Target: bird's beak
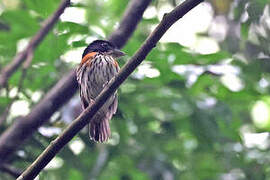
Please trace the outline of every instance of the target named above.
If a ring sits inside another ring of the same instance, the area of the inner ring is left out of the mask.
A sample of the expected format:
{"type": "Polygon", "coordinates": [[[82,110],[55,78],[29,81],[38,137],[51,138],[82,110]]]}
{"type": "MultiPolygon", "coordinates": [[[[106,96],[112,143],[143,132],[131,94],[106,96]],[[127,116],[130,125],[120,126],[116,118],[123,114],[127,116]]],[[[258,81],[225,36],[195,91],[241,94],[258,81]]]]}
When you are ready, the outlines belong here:
{"type": "Polygon", "coordinates": [[[112,49],[111,55],[116,58],[121,57],[126,55],[126,54],[118,49],[114,49],[113,51],[112,49]]]}

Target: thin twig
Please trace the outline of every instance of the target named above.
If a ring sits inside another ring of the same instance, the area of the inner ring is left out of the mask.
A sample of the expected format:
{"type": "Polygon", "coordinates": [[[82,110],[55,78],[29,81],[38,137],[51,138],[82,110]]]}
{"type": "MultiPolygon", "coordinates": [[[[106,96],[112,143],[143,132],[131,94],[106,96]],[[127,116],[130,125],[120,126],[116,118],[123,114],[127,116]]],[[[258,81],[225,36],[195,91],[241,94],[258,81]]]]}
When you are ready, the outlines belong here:
{"type": "Polygon", "coordinates": [[[95,114],[102,106],[106,101],[119,87],[136,68],[145,58],[148,54],[156,45],[156,44],[170,27],[179,19],[189,11],[204,0],[186,0],[185,2],[178,6],[172,11],[164,16],[161,22],[149,36],[140,48],[124,66],[120,71],[115,78],[113,78],[96,99],[92,106],[90,106],[83,111],[78,118],[77,118],[65,129],[61,135],[60,135],[53,141],[50,144],[43,152],[24,172],[17,180],[25,180],[34,179],[40,172],[53,158],[81,129],[91,121],[91,119],[95,114]]]}
{"type": "MultiPolygon", "coordinates": [[[[11,103],[10,101],[8,105],[7,105],[0,118],[0,126],[1,126],[8,116],[12,103],[13,103],[11,99],[11,103]]],[[[6,83],[5,88],[6,93],[4,94],[6,94],[6,98],[9,99],[9,87],[6,83]]]]}
{"type": "MultiPolygon", "coordinates": [[[[62,79],[58,81],[54,87],[50,90],[38,104],[33,107],[31,111],[28,115],[24,117],[19,119],[19,121],[15,121],[10,127],[1,134],[0,139],[0,164],[8,159],[24,141],[29,137],[43,124],[48,121],[51,116],[76,93],[78,87],[75,75],[75,69],[64,75],[62,79]]],[[[120,32],[116,33],[110,37],[111,41],[116,44],[116,40],[121,39],[120,43],[118,43],[118,47],[123,47],[125,43],[131,35],[134,30],[130,31],[122,31],[121,24],[126,24],[126,26],[135,28],[139,21],[137,20],[133,20],[129,16],[135,19],[141,19],[144,11],[147,7],[151,0],[133,0],[128,3],[137,3],[136,7],[141,7],[139,8],[127,8],[124,14],[131,14],[128,16],[125,16],[121,21],[126,23],[120,23],[120,26],[115,30],[120,32]],[[118,38],[117,39],[113,37],[117,35],[118,38]]]]}
{"type": "Polygon", "coordinates": [[[23,65],[22,71],[22,75],[21,75],[18,86],[18,91],[19,91],[23,88],[23,84],[24,80],[26,77],[27,71],[29,67],[31,64],[33,57],[33,49],[29,49],[27,55],[27,57],[23,65]]]}
{"type": "Polygon", "coordinates": [[[5,85],[10,77],[19,67],[25,60],[30,52],[31,51],[33,51],[40,43],[52,28],[54,25],[58,20],[61,14],[64,12],[65,8],[69,6],[70,4],[70,0],[62,0],[61,4],[60,5],[53,15],[48,18],[44,23],[42,27],[38,33],[32,38],[25,50],[17,54],[14,58],[11,63],[6,66],[6,67],[2,69],[0,77],[0,89],[5,85]]]}
{"type": "Polygon", "coordinates": [[[26,78],[27,71],[29,67],[31,64],[33,57],[33,49],[31,49],[33,48],[29,49],[27,55],[26,60],[23,65],[22,72],[18,85],[18,87],[17,96],[18,96],[20,91],[22,90],[23,86],[24,79],[26,78]]]}
{"type": "Polygon", "coordinates": [[[6,107],[2,114],[1,113],[0,120],[0,126],[5,122],[9,114],[10,110],[11,107],[14,101],[12,100],[6,107]]]}

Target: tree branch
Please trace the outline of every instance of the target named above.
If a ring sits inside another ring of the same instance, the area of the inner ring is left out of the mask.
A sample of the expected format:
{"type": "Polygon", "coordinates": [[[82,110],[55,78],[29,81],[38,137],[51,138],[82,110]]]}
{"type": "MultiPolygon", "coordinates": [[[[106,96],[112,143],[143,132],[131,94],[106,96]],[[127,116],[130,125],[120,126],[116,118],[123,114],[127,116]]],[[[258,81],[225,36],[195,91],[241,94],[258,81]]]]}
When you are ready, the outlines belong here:
{"type": "Polygon", "coordinates": [[[53,113],[61,107],[68,99],[74,95],[77,89],[77,84],[75,76],[75,71],[72,72],[64,76],[63,80],[58,82],[49,92],[32,110],[28,115],[17,120],[1,135],[0,140],[0,164],[7,159],[9,155],[15,151],[17,147],[39,127],[46,121],[50,118],[53,113]],[[71,81],[74,85],[70,87],[69,84],[64,83],[67,81],[71,81]]]}
{"type": "MultiPolygon", "coordinates": [[[[0,138],[0,163],[8,159],[9,156],[30,136],[44,123],[64,104],[74,95],[77,90],[77,84],[75,74],[75,70],[73,69],[60,80],[58,82],[45,96],[32,110],[28,115],[16,121],[4,132],[2,134],[0,138]]],[[[119,26],[115,31],[120,31],[119,29],[122,29],[121,24],[125,24],[134,28],[136,27],[144,12],[151,0],[132,0],[129,4],[136,4],[136,6],[141,8],[128,8],[125,12],[125,14],[130,14],[130,16],[138,20],[131,20],[129,16],[126,15],[122,20],[119,26]]],[[[122,41],[118,43],[118,47],[123,47],[126,42],[131,35],[134,30],[129,31],[131,32],[121,31],[123,34],[115,33],[122,41]]],[[[116,35],[109,36],[113,43],[117,43],[116,35]]],[[[130,7],[130,5],[127,6],[130,7]]]]}
{"type": "Polygon", "coordinates": [[[155,29],[148,37],[141,47],[124,66],[120,71],[115,78],[113,78],[96,99],[92,106],[90,106],[81,113],[79,117],[74,120],[64,131],[61,135],[60,135],[53,141],[50,144],[43,152],[24,172],[17,180],[25,180],[34,179],[39,173],[53,158],[83,127],[89,123],[89,121],[102,106],[106,101],[119,87],[136,68],[145,58],[148,54],[156,45],[156,44],[168,29],[179,19],[189,11],[204,0],[187,0],[178,6],[172,11],[164,16],[161,22],[155,29]]]}
{"type": "Polygon", "coordinates": [[[127,9],[124,14],[121,22],[116,31],[115,31],[109,36],[108,40],[111,42],[112,42],[119,48],[123,47],[123,46],[127,41],[134,31],[135,30],[138,23],[141,19],[144,12],[146,8],[150,4],[151,0],[140,0],[136,1],[132,1],[128,4],[127,9]],[[122,35],[125,34],[125,36],[122,35]],[[139,17],[138,15],[139,13],[139,17]]]}
{"type": "Polygon", "coordinates": [[[0,89],[6,84],[9,78],[19,67],[25,60],[28,55],[29,54],[33,54],[33,50],[35,49],[48,33],[52,28],[59,18],[62,13],[64,12],[65,8],[69,6],[70,4],[70,0],[62,0],[62,1],[55,13],[45,21],[43,26],[37,34],[33,37],[25,50],[17,54],[14,58],[11,63],[6,66],[6,67],[2,69],[0,79],[0,89]]]}

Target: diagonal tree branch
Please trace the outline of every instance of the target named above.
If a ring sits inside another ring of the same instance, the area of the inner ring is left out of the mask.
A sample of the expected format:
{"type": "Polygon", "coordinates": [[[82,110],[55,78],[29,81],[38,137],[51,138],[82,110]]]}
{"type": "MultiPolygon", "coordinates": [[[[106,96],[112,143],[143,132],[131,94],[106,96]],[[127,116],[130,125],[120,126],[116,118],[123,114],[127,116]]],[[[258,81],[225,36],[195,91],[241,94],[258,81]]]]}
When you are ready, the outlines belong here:
{"type": "Polygon", "coordinates": [[[90,106],[81,113],[79,117],[74,120],[64,131],[64,132],[55,139],[43,152],[24,172],[17,180],[25,180],[34,179],[40,172],[53,158],[83,127],[88,124],[91,119],[95,114],[102,106],[106,101],[119,87],[136,68],[145,58],[148,54],[156,45],[156,44],[170,27],[179,19],[189,11],[204,0],[187,0],[175,8],[174,10],[167,14],[165,14],[161,22],[155,29],[148,37],[140,48],[124,66],[120,71],[115,78],[113,78],[96,99],[92,106],[90,106]]]}
{"type": "Polygon", "coordinates": [[[19,145],[37,129],[43,123],[56,111],[53,109],[59,109],[63,104],[63,103],[67,102],[67,97],[72,97],[75,92],[76,92],[77,88],[76,80],[74,70],[72,72],[64,76],[63,81],[59,81],[49,92],[32,110],[28,115],[17,120],[5,131],[3,133],[0,138],[0,164],[7,159],[9,155],[15,151],[19,145]],[[67,81],[72,81],[75,86],[67,87],[69,85],[64,83],[67,81]]]}
{"type": "Polygon", "coordinates": [[[131,36],[135,30],[137,26],[142,18],[144,12],[152,0],[133,0],[128,3],[127,8],[124,13],[123,17],[119,25],[115,31],[109,36],[108,40],[114,44],[119,48],[121,48],[125,45],[127,41],[131,36]]]}
{"type": "Polygon", "coordinates": [[[11,63],[6,66],[6,67],[2,69],[0,77],[0,89],[6,84],[9,78],[19,67],[25,60],[28,55],[29,54],[33,54],[33,50],[35,49],[48,33],[52,28],[54,25],[58,20],[61,14],[64,12],[65,8],[69,6],[70,4],[70,0],[62,0],[62,1],[55,13],[44,22],[43,26],[37,34],[33,37],[25,50],[15,56],[11,63]]]}
{"type": "MultiPolygon", "coordinates": [[[[75,70],[73,69],[60,80],[58,82],[45,96],[32,110],[28,115],[16,121],[5,131],[4,131],[0,137],[0,164],[8,159],[11,154],[29,137],[44,123],[64,104],[76,93],[77,89],[77,84],[75,76],[75,70]]],[[[137,25],[142,17],[143,13],[149,4],[150,4],[151,0],[131,0],[128,6],[129,7],[132,5],[137,8],[129,8],[125,11],[125,15],[121,22],[119,27],[116,29],[117,35],[111,35],[109,39],[111,39],[113,43],[117,44],[119,48],[123,47],[126,42],[131,35],[134,30],[126,31],[122,31],[122,24],[125,24],[125,26],[136,28],[137,25]],[[122,41],[117,42],[116,36],[122,41]],[[130,14],[129,16],[126,14],[130,14]]]]}
{"type": "Polygon", "coordinates": [[[141,19],[144,12],[146,8],[150,4],[151,0],[147,0],[143,1],[141,0],[137,0],[139,1],[132,1],[128,4],[127,9],[124,14],[121,22],[116,31],[115,31],[110,35],[108,39],[109,41],[114,43],[118,48],[122,48],[124,44],[126,44],[127,41],[133,33],[135,31],[136,27],[141,19]],[[123,39],[123,34],[125,34],[125,36],[123,39]]]}

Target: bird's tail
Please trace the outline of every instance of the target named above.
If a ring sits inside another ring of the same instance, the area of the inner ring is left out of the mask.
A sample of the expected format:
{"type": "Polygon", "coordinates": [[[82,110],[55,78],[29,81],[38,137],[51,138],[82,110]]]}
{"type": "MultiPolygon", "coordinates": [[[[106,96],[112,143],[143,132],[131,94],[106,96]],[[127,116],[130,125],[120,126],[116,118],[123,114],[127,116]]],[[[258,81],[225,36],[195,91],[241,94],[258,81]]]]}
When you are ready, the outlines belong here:
{"type": "Polygon", "coordinates": [[[93,118],[91,121],[89,128],[89,135],[91,139],[97,142],[104,142],[108,140],[110,136],[111,132],[110,130],[109,121],[112,118],[110,117],[109,117],[105,114],[98,112],[93,118]]]}
{"type": "Polygon", "coordinates": [[[91,121],[89,125],[89,133],[90,139],[91,139],[97,142],[102,142],[100,143],[107,141],[111,135],[110,127],[109,122],[112,117],[115,113],[117,109],[117,105],[118,103],[117,98],[114,98],[113,102],[108,108],[104,108],[106,109],[106,112],[103,108],[98,111],[95,115],[91,121]]]}

